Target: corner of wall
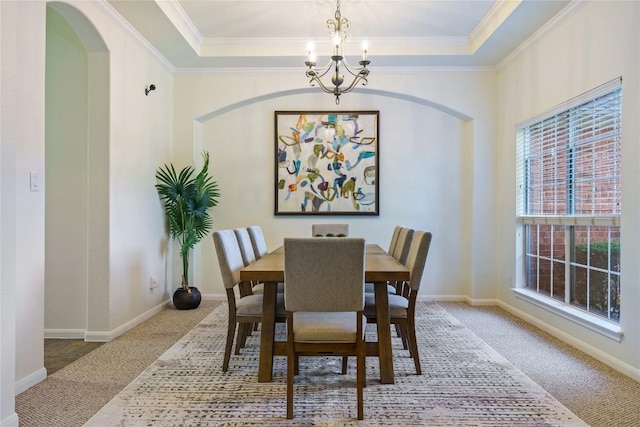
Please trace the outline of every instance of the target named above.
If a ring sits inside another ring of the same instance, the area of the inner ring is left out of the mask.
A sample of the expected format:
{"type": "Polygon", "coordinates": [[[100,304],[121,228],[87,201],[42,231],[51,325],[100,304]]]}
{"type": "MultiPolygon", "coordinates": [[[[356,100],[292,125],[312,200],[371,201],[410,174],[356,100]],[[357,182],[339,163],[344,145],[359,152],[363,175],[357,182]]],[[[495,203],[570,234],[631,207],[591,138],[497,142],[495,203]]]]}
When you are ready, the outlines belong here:
{"type": "Polygon", "coordinates": [[[17,395],[25,391],[31,387],[43,381],[47,378],[47,371],[44,367],[39,369],[28,376],[16,382],[15,389],[15,394],[17,395]]]}

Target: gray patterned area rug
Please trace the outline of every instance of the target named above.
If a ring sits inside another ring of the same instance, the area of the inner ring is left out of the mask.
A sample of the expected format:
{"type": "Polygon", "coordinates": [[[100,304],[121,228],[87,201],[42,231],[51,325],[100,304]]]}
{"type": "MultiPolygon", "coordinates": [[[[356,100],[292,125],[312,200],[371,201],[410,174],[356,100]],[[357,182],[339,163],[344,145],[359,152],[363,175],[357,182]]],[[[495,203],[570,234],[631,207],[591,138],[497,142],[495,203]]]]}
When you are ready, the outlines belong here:
{"type": "MultiPolygon", "coordinates": [[[[587,425],[437,304],[419,303],[417,324],[423,375],[416,375],[413,361],[393,333],[395,384],[379,384],[379,365],[375,358],[367,358],[367,386],[365,390],[365,421],[356,421],[355,360],[351,360],[348,375],[340,375],[341,365],[339,358],[301,358],[300,375],[296,377],[294,419],[286,421],[286,357],[275,357],[272,383],[257,383],[257,372],[259,349],[259,332],[254,333],[239,356],[233,354],[228,372],[221,371],[227,324],[227,304],[219,307],[149,367],[92,418],[84,426],[250,426],[254,425],[373,426],[582,426],[587,425]]],[[[368,325],[367,333],[375,338],[375,325],[368,325]]]]}

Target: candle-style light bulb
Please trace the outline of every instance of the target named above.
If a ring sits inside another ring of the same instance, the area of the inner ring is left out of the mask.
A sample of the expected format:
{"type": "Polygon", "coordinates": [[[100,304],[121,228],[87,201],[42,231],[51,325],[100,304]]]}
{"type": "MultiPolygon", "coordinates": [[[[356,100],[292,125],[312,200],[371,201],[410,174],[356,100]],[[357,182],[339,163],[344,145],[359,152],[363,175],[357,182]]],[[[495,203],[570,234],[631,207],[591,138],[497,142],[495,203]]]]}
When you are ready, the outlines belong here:
{"type": "Polygon", "coordinates": [[[335,47],[334,51],[334,55],[338,56],[340,53],[340,47],[341,39],[339,34],[335,34],[332,40],[335,47]]]}
{"type": "Polygon", "coordinates": [[[314,46],[313,42],[309,41],[307,45],[307,48],[309,56],[309,61],[311,62],[315,62],[315,59],[314,46]]]}
{"type": "Polygon", "coordinates": [[[363,60],[367,60],[367,59],[368,42],[363,40],[362,44],[362,51],[363,49],[362,58],[363,60]]]}

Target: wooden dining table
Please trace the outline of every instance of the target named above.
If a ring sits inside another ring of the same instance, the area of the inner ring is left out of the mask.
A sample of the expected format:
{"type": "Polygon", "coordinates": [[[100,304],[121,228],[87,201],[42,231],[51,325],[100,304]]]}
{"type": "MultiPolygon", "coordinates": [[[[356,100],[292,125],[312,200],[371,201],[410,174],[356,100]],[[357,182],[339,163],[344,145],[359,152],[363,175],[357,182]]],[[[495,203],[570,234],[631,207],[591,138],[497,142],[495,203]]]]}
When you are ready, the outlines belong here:
{"type": "MultiPolygon", "coordinates": [[[[367,356],[378,357],[380,366],[380,382],[384,384],[394,384],[393,361],[387,287],[387,282],[406,281],[410,280],[410,273],[408,269],[376,244],[367,244],[365,258],[365,282],[374,284],[376,306],[377,328],[377,342],[367,342],[367,356]]],[[[265,255],[258,260],[240,270],[240,279],[247,282],[264,282],[264,287],[258,377],[258,382],[270,382],[272,378],[274,356],[286,356],[286,341],[276,341],[275,332],[277,284],[284,282],[284,251],[282,246],[276,250],[265,255]]]]}

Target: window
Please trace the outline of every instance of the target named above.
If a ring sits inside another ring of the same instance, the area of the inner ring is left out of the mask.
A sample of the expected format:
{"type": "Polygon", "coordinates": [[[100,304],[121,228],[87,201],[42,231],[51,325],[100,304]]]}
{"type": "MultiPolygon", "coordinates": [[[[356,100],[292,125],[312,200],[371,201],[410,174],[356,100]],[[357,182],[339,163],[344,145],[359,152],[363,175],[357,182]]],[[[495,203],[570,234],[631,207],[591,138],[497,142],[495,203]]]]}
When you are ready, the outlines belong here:
{"type": "Polygon", "coordinates": [[[618,323],[620,314],[620,268],[621,156],[621,80],[617,79],[562,105],[542,118],[537,118],[519,127],[516,131],[518,155],[518,219],[524,230],[524,287],[553,299],[618,323]]]}

